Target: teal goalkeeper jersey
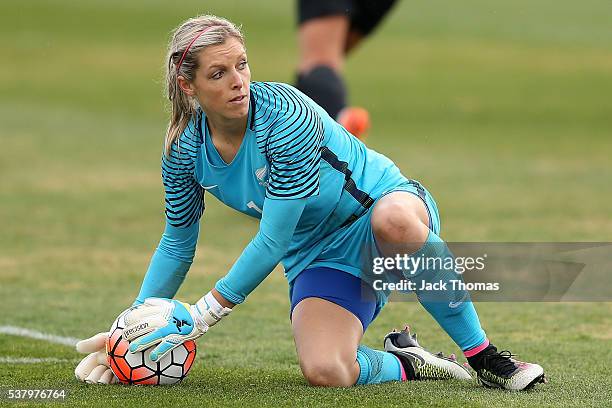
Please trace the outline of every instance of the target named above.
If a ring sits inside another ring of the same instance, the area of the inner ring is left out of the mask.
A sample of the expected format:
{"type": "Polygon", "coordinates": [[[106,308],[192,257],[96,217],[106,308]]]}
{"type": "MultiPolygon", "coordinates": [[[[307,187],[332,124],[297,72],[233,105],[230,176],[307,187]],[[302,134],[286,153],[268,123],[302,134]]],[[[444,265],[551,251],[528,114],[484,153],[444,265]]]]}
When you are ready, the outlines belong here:
{"type": "MultiPolygon", "coordinates": [[[[204,112],[193,119],[172,148],[170,154],[162,158],[162,175],[166,197],[166,229],[149,267],[138,301],[150,296],[173,297],[192,262],[199,233],[199,221],[204,211],[205,194],[211,194],[225,204],[246,215],[260,219],[260,230],[227,275],[216,284],[217,290],[231,302],[240,303],[271,271],[280,259],[289,283],[310,264],[325,265],[324,250],[332,246],[339,230],[347,227],[366,212],[380,195],[407,181],[392,161],[367,147],[331,118],[322,108],[301,92],[285,83],[253,82],[250,86],[250,103],[247,127],[241,146],[231,163],[225,163],[213,145],[204,112]]],[[[359,256],[347,253],[346,261],[334,259],[333,266],[359,276],[359,256]]],[[[361,248],[351,248],[356,253],[361,248]]]]}

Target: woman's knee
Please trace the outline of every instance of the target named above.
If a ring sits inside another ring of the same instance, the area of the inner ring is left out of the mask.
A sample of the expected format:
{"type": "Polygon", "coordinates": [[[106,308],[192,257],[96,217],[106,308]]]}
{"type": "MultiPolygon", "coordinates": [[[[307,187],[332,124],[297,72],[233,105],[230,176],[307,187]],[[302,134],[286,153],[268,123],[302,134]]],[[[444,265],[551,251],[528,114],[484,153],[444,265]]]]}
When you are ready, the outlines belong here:
{"type": "Polygon", "coordinates": [[[428,232],[428,216],[426,208],[419,198],[409,193],[405,193],[400,196],[391,197],[394,193],[389,196],[383,198],[374,208],[372,218],[372,228],[375,236],[379,242],[391,244],[420,243],[425,239],[428,232]]]}
{"type": "Polygon", "coordinates": [[[348,387],[354,385],[356,381],[352,372],[352,366],[356,364],[355,359],[351,362],[339,360],[337,359],[333,360],[325,358],[316,358],[307,360],[300,361],[300,366],[303,374],[307,382],[312,386],[335,387],[348,387]]]}

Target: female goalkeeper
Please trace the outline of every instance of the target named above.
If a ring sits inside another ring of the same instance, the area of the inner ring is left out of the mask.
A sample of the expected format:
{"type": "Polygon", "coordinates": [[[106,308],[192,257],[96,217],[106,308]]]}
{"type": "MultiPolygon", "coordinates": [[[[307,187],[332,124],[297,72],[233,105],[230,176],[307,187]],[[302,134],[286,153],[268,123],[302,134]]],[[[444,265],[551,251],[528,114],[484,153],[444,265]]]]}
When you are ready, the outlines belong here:
{"type": "MultiPolygon", "coordinates": [[[[309,384],[323,386],[343,386],[431,378],[472,378],[453,358],[436,357],[418,346],[407,330],[389,333],[384,339],[384,351],[374,350],[359,344],[365,330],[386,303],[388,292],[376,291],[371,286],[372,269],[367,260],[401,253],[431,257],[452,256],[441,238],[437,207],[430,193],[418,182],[405,178],[391,160],[369,149],[349,133],[308,97],[285,83],[252,82],[243,36],[231,22],[214,16],[200,16],[184,22],[174,32],[169,46],[166,85],[172,108],[161,166],[166,198],[166,228],[145,277],[134,309],[125,316],[131,352],[154,346],[150,357],[155,361],[185,340],[199,337],[225,317],[252,292],[281,261],[290,287],[292,328],[301,369],[309,384]],[[259,230],[227,274],[204,296],[192,306],[172,299],[181,284],[194,258],[205,191],[244,214],[260,219],[259,230]]],[[[421,303],[464,353],[481,382],[486,386],[517,390],[525,389],[545,379],[542,366],[512,360],[510,352],[498,352],[486,337],[469,296],[462,291],[415,290],[421,303]]],[[[110,383],[113,374],[101,363],[99,351],[85,358],[76,369],[78,379],[110,383]]],[[[454,273],[443,270],[417,270],[409,278],[427,283],[458,279],[454,273]]],[[[80,343],[78,349],[92,352],[99,347],[103,334],[80,343]]]]}

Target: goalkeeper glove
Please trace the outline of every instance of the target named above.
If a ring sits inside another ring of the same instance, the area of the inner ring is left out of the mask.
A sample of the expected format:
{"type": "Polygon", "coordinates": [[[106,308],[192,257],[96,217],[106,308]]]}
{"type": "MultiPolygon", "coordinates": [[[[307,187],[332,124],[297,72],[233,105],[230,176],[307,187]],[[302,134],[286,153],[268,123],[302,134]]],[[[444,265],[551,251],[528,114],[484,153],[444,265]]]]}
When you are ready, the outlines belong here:
{"type": "Polygon", "coordinates": [[[77,351],[83,353],[89,353],[86,357],[82,359],[75,369],[75,375],[78,380],[91,384],[109,384],[116,383],[117,379],[112,372],[108,363],[105,347],[105,342],[108,336],[108,332],[103,332],[84,340],[79,341],[76,345],[77,351]]]}
{"type": "Polygon", "coordinates": [[[232,311],[232,309],[224,307],[215,299],[210,291],[193,306],[173,299],[157,298],[147,298],[143,304],[134,308],[125,315],[126,326],[123,332],[123,337],[130,343],[129,352],[141,351],[157,344],[150,354],[151,360],[155,362],[161,359],[173,349],[188,340],[194,340],[208,331],[209,327],[215,324],[232,311]]]}

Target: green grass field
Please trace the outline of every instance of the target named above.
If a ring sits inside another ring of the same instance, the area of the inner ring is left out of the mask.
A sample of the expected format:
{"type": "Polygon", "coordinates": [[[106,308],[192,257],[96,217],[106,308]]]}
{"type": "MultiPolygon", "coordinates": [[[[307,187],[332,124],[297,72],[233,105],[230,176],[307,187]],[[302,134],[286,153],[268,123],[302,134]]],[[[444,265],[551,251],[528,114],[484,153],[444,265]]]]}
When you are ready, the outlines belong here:
{"type": "MultiPolygon", "coordinates": [[[[166,116],[161,90],[163,60],[169,31],[186,17],[207,12],[222,15],[244,25],[253,79],[292,82],[296,55],[293,1],[185,1],[175,5],[161,1],[32,1],[0,4],[0,33],[3,45],[0,66],[0,298],[5,308],[0,323],[80,339],[107,328],[117,314],[132,302],[163,227],[163,199],[159,163],[166,116]]],[[[368,144],[391,157],[411,177],[421,180],[437,197],[446,241],[612,241],[612,164],[612,5],[609,1],[557,2],[550,0],[484,1],[419,0],[401,2],[380,31],[353,55],[346,68],[352,103],[369,108],[374,123],[368,144]]],[[[526,393],[491,391],[469,383],[388,384],[347,389],[316,389],[307,386],[298,367],[288,317],[287,285],[280,271],[275,271],[227,321],[200,340],[196,364],[184,383],[171,387],[86,386],[74,380],[73,369],[80,356],[70,347],[0,333],[0,388],[68,388],[66,405],[81,406],[403,406],[478,407],[545,406],[612,406],[612,303],[489,303],[477,305],[485,329],[495,343],[545,367],[551,383],[526,393]],[[56,362],[15,364],[16,358],[57,358],[56,362]]],[[[178,297],[192,302],[200,297],[231,265],[256,230],[258,224],[208,198],[196,260],[178,297]]],[[[408,321],[431,350],[459,351],[417,303],[391,303],[367,331],[363,343],[378,347],[386,331],[408,321]]]]}

